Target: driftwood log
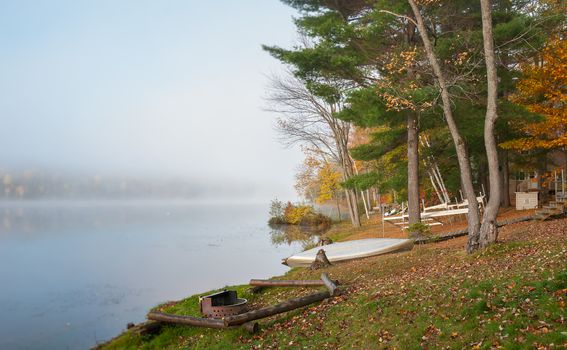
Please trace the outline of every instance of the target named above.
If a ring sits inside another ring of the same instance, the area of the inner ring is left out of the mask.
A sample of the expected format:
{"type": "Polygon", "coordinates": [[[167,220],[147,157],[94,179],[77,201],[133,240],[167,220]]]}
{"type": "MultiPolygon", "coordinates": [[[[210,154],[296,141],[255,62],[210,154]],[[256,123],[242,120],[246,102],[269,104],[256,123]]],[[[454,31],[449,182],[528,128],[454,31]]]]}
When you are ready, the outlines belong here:
{"type": "Polygon", "coordinates": [[[265,287],[261,286],[253,286],[247,290],[252,294],[256,294],[261,292],[265,287]]]}
{"type": "MultiPolygon", "coordinates": [[[[199,318],[190,316],[177,315],[158,312],[150,312],[147,316],[148,319],[153,320],[155,324],[168,323],[179,325],[185,325],[208,328],[221,329],[231,328],[230,326],[226,326],[222,319],[199,318]]],[[[241,325],[245,330],[252,334],[256,333],[259,329],[259,324],[256,322],[248,322],[241,325]]]]}
{"type": "MultiPolygon", "coordinates": [[[[317,302],[336,295],[337,289],[337,283],[331,280],[327,273],[322,273],[321,280],[315,281],[290,281],[279,281],[279,286],[282,282],[287,285],[299,286],[325,286],[328,290],[301,297],[290,299],[272,306],[246,312],[241,314],[225,317],[221,319],[200,318],[196,317],[170,314],[159,312],[151,312],[146,316],[150,321],[146,322],[146,327],[159,327],[161,322],[201,327],[220,329],[224,329],[237,326],[241,326],[249,332],[254,333],[258,331],[259,327],[258,323],[253,321],[289,311],[317,302]]],[[[263,284],[267,282],[278,282],[278,281],[255,280],[251,280],[251,282],[263,284]]]]}
{"type": "Polygon", "coordinates": [[[327,267],[332,265],[328,259],[323,249],[320,249],[316,255],[315,259],[312,263],[310,267],[311,270],[316,270],[318,269],[327,267]]]}
{"type": "MultiPolygon", "coordinates": [[[[266,287],[316,287],[325,285],[322,280],[272,280],[254,279],[250,279],[249,285],[253,287],[249,291],[254,294],[258,293],[266,287]]],[[[338,280],[334,282],[338,285],[338,280]]]]}
{"type": "Polygon", "coordinates": [[[252,321],[282,313],[289,311],[329,298],[331,295],[329,291],[324,291],[302,297],[290,299],[272,306],[246,312],[238,315],[228,316],[224,318],[224,324],[227,326],[231,326],[240,325],[252,321]]]}
{"type": "MultiPolygon", "coordinates": [[[[310,287],[325,286],[324,280],[271,280],[253,279],[249,281],[249,285],[253,286],[268,287],[310,287]]],[[[336,284],[338,284],[338,281],[332,281],[336,284]]]]}
{"type": "Polygon", "coordinates": [[[194,326],[221,329],[226,327],[221,319],[200,318],[196,317],[170,314],[159,312],[151,312],[146,316],[150,320],[168,323],[187,325],[194,326]]]}
{"type": "Polygon", "coordinates": [[[242,326],[248,333],[253,334],[257,333],[259,331],[260,327],[258,322],[249,322],[242,325],[242,326]]]}
{"type": "Polygon", "coordinates": [[[337,290],[337,286],[325,272],[321,276],[321,282],[326,286],[327,290],[325,291],[316,293],[301,297],[290,299],[272,306],[246,312],[238,315],[228,316],[224,318],[224,324],[227,326],[234,326],[255,320],[271,316],[293,310],[325,299],[336,295],[337,290]]]}
{"type": "Polygon", "coordinates": [[[153,334],[157,333],[160,331],[163,324],[161,322],[153,321],[149,321],[143,322],[139,324],[127,327],[130,332],[139,336],[141,336],[153,334]]]}

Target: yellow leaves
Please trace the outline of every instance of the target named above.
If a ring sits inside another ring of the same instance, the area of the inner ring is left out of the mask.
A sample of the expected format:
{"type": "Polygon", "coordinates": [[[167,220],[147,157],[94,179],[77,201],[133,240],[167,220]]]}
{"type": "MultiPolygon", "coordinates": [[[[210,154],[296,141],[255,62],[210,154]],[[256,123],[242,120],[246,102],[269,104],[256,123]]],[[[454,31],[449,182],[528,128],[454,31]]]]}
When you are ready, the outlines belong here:
{"type": "Polygon", "coordinates": [[[450,336],[451,336],[452,339],[454,339],[458,337],[459,335],[459,333],[457,332],[452,332],[450,336]]]}
{"type": "Polygon", "coordinates": [[[467,62],[469,57],[469,53],[465,51],[464,52],[460,52],[457,56],[455,62],[455,64],[460,65],[462,65],[467,62]]]}
{"type": "Polygon", "coordinates": [[[417,0],[416,3],[423,6],[426,6],[435,4],[439,2],[439,0],[417,0]]]}
{"type": "Polygon", "coordinates": [[[329,163],[325,163],[318,171],[317,177],[320,185],[319,191],[319,195],[316,199],[316,203],[323,203],[334,198],[336,194],[340,189],[341,173],[335,170],[329,163]]]}
{"type": "MultiPolygon", "coordinates": [[[[387,109],[393,111],[402,111],[406,110],[421,111],[432,107],[432,103],[428,101],[415,102],[415,91],[421,88],[422,81],[419,72],[423,61],[418,48],[414,47],[401,52],[392,50],[391,55],[386,60],[382,67],[383,73],[380,80],[376,83],[377,93],[384,101],[387,109]]],[[[468,58],[468,54],[464,53],[461,58],[464,63],[468,58]]]]}
{"type": "Polygon", "coordinates": [[[323,158],[317,157],[314,153],[306,152],[306,157],[302,165],[296,174],[296,179],[295,188],[300,195],[309,200],[319,203],[323,203],[336,197],[341,188],[342,173],[337,166],[323,158]]]}
{"type": "Polygon", "coordinates": [[[287,223],[292,224],[298,224],[302,218],[313,211],[312,207],[303,205],[294,206],[292,203],[288,203],[284,211],[284,218],[287,223]]]}

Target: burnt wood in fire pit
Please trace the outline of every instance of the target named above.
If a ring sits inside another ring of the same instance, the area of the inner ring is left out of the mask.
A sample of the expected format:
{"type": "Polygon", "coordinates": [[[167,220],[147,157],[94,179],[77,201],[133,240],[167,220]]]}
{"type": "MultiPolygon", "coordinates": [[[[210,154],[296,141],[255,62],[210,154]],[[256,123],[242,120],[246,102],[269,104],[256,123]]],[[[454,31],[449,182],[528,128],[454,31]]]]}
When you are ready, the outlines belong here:
{"type": "Polygon", "coordinates": [[[206,317],[220,319],[227,316],[231,316],[240,314],[248,310],[247,300],[242,298],[237,298],[237,291],[225,290],[224,291],[204,296],[200,298],[200,310],[202,315],[206,317]]]}

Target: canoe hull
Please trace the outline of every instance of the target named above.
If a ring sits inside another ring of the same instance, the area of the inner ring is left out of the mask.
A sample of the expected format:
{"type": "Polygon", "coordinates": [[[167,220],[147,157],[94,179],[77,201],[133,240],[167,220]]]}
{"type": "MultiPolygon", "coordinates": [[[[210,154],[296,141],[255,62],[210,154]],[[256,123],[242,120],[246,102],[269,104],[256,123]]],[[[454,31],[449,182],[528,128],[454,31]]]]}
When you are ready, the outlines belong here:
{"type": "Polygon", "coordinates": [[[341,242],[314,248],[292,256],[284,260],[284,264],[291,267],[309,267],[315,259],[316,254],[320,249],[324,249],[327,257],[331,263],[351,260],[363,258],[395,252],[410,250],[413,248],[413,240],[405,239],[396,239],[379,238],[375,239],[366,239],[351,241],[341,242]]]}

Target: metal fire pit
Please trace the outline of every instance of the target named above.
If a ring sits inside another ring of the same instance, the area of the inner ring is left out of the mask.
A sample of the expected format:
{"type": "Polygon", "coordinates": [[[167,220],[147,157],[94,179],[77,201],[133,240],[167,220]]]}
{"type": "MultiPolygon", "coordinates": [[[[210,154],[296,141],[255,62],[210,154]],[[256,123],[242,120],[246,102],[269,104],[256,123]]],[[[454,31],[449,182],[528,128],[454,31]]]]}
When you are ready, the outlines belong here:
{"type": "Polygon", "coordinates": [[[202,315],[209,318],[221,318],[228,316],[236,315],[248,311],[247,299],[239,298],[238,299],[236,291],[224,290],[224,291],[200,297],[200,310],[202,315]]]}

